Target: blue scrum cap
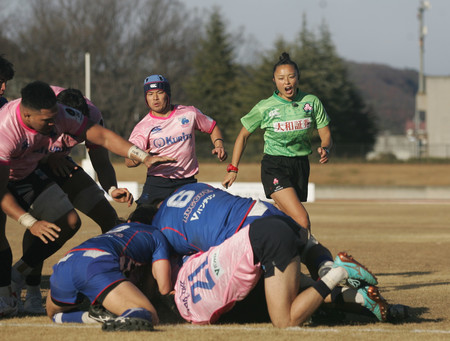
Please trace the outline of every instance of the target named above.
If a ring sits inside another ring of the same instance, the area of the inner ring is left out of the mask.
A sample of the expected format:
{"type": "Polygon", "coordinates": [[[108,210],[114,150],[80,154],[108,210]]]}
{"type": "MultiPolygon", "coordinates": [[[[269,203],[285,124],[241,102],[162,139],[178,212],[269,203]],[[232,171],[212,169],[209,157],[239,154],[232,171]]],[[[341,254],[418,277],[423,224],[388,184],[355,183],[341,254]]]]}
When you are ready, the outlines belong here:
{"type": "Polygon", "coordinates": [[[168,81],[164,76],[160,75],[151,75],[146,78],[144,82],[144,95],[146,96],[147,92],[154,89],[159,89],[163,90],[168,96],[170,100],[171,95],[171,91],[169,82],[168,81]]]}

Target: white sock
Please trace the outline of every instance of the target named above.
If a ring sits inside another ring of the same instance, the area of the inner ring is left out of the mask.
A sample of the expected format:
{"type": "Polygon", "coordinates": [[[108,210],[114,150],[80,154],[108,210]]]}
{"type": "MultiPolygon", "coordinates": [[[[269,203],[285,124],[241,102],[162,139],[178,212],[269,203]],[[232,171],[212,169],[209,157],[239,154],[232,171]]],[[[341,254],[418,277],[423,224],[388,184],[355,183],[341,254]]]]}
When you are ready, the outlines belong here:
{"type": "Polygon", "coordinates": [[[345,269],[341,267],[335,267],[337,268],[333,268],[323,277],[321,279],[326,285],[330,290],[331,290],[337,286],[341,281],[349,277],[345,269]]]}
{"type": "Polygon", "coordinates": [[[332,267],[334,263],[333,261],[329,261],[329,260],[320,264],[318,272],[319,277],[321,278],[325,276],[329,271],[332,267]]]}

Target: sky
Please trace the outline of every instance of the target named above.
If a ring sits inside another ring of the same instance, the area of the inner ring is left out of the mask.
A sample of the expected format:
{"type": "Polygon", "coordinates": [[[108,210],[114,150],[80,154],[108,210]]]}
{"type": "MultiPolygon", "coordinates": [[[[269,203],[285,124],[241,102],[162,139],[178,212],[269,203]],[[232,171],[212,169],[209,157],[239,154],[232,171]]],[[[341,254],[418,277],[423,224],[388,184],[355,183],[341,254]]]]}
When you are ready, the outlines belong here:
{"type": "MultiPolygon", "coordinates": [[[[252,45],[259,46],[264,50],[272,48],[275,41],[280,37],[289,42],[293,42],[301,30],[303,14],[307,17],[308,29],[317,33],[320,24],[326,22],[339,56],[347,60],[358,62],[384,64],[395,68],[420,70],[420,58],[419,37],[420,27],[417,13],[422,0],[179,0],[191,9],[196,9],[200,13],[211,10],[213,6],[218,6],[230,33],[235,34],[242,32],[244,39],[251,38],[252,45]]],[[[424,11],[423,24],[426,28],[423,65],[425,75],[450,76],[450,0],[429,0],[431,7],[424,11]]]]}

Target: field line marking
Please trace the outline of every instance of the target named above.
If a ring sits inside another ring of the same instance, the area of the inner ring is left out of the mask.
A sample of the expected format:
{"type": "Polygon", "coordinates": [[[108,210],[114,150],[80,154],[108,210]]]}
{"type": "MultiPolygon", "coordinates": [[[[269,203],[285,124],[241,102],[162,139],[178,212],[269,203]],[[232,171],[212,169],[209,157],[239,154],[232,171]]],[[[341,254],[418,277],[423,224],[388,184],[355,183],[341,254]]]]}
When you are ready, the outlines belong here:
{"type": "MultiPolygon", "coordinates": [[[[183,329],[230,330],[255,331],[263,331],[272,327],[230,326],[222,326],[218,325],[200,326],[185,324],[187,325],[162,325],[155,327],[158,329],[183,329]]],[[[40,327],[65,328],[100,328],[100,324],[66,324],[44,323],[14,323],[0,322],[0,326],[5,327],[9,326],[16,327],[40,327]]],[[[416,329],[407,330],[401,329],[367,328],[358,328],[357,332],[378,333],[402,333],[409,332],[407,333],[436,334],[450,334],[450,330],[416,329]]],[[[348,332],[348,330],[342,330],[335,328],[326,328],[314,329],[306,327],[290,327],[285,329],[285,331],[311,333],[324,333],[331,332],[335,333],[348,332]]]]}

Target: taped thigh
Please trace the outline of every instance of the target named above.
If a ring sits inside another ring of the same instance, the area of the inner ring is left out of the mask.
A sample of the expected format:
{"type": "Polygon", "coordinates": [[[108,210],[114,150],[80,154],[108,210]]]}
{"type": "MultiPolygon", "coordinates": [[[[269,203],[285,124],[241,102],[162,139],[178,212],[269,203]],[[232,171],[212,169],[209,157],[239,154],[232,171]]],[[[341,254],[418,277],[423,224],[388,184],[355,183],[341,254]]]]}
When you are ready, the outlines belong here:
{"type": "Polygon", "coordinates": [[[50,222],[54,222],[56,221],[74,208],[68,198],[67,194],[63,192],[61,188],[57,184],[52,184],[42,192],[39,195],[33,202],[31,206],[29,211],[36,219],[49,221],[50,222]]]}

